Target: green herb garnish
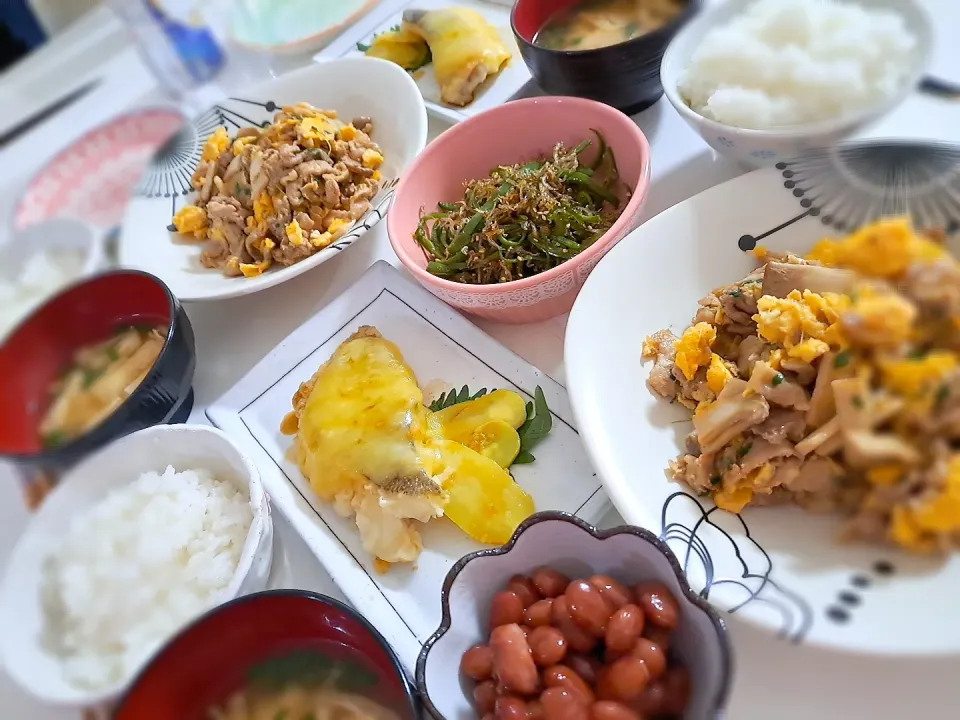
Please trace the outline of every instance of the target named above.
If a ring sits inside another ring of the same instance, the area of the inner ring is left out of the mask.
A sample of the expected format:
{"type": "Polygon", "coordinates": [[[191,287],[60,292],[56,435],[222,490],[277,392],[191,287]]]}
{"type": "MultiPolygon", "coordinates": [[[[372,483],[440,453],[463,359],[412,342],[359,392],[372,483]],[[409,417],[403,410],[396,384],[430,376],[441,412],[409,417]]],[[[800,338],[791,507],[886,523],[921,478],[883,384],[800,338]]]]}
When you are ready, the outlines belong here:
{"type": "Polygon", "coordinates": [[[835,357],[834,362],[834,368],[842,368],[848,365],[851,359],[849,351],[842,351],[835,357]]]}
{"type": "Polygon", "coordinates": [[[777,386],[784,382],[785,378],[783,374],[778,371],[774,376],[771,381],[771,385],[777,386]]]}
{"type": "Polygon", "coordinates": [[[53,431],[42,436],[41,441],[42,445],[47,448],[56,448],[65,444],[69,439],[66,434],[60,431],[53,431]]]}
{"type": "Polygon", "coordinates": [[[527,418],[518,431],[520,438],[520,451],[513,464],[526,464],[536,460],[530,451],[548,435],[552,428],[552,416],[541,387],[536,386],[533,401],[526,404],[527,418]]]}
{"type": "Polygon", "coordinates": [[[104,369],[97,370],[82,370],[83,376],[82,387],[86,389],[92,386],[104,373],[104,369]]]}
{"type": "Polygon", "coordinates": [[[738,289],[729,292],[728,295],[732,297],[737,298],[742,296],[742,291],[738,289]]]}
{"type": "Polygon", "coordinates": [[[471,395],[468,386],[464,385],[458,392],[455,388],[447,393],[443,393],[428,406],[431,411],[438,412],[451,406],[480,398],[488,393],[487,389],[483,388],[471,395]]]}
{"type": "Polygon", "coordinates": [[[118,349],[113,345],[109,345],[105,350],[105,354],[109,361],[114,362],[119,360],[119,354],[118,349]]]}
{"type": "Polygon", "coordinates": [[[737,458],[740,459],[744,457],[748,453],[752,446],[752,442],[745,442],[737,451],[737,458]]]}
{"type": "Polygon", "coordinates": [[[934,406],[937,410],[946,400],[950,394],[950,389],[948,385],[942,383],[937,390],[935,398],[935,404],[934,406]]]}
{"type": "Polygon", "coordinates": [[[864,405],[864,399],[859,395],[853,395],[851,401],[854,407],[858,409],[862,409],[864,405]]]}

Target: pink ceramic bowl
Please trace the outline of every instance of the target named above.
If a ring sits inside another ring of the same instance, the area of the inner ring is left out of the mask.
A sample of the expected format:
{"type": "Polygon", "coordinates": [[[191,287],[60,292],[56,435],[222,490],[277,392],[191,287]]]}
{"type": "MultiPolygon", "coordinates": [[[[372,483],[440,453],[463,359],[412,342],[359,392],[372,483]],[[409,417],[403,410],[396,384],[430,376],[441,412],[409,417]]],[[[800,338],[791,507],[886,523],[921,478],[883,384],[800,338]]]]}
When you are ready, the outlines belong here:
{"type": "Polygon", "coordinates": [[[650,173],[650,147],[643,133],[629,117],[609,106],[590,100],[571,97],[537,97],[510,102],[486,111],[451,128],[427,146],[401,179],[386,223],[391,244],[403,265],[433,294],[462,311],[501,322],[524,323],[543,320],[569,311],[589,272],[610,249],[638,225],[641,209],[648,192],[650,173]],[[551,153],[558,141],[572,147],[593,136],[591,129],[599,130],[614,153],[622,179],[633,192],[621,216],[605,235],[576,257],[537,276],[501,284],[475,285],[456,283],[426,272],[427,258],[413,236],[421,213],[435,210],[439,201],[450,202],[462,199],[464,181],[487,176],[494,167],[526,162],[551,153]]]}

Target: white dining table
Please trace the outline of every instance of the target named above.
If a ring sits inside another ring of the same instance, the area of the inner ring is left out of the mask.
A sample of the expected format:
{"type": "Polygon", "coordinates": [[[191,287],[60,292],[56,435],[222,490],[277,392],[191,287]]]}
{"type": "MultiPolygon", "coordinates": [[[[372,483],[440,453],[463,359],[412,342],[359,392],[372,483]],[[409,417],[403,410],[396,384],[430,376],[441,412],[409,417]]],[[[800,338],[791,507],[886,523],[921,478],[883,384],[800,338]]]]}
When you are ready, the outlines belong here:
{"type": "MultiPolygon", "coordinates": [[[[960,658],[909,658],[850,655],[831,650],[793,646],[731,616],[727,618],[736,658],[736,673],[728,714],[732,720],[786,720],[814,718],[870,718],[957,717],[960,703],[960,658]]],[[[119,23],[105,10],[98,9],[0,79],[0,131],[93,78],[101,80],[94,90],[63,112],[44,121],[0,151],[0,228],[9,223],[11,208],[31,175],[83,133],[126,109],[161,102],[152,77],[125,39],[119,23]]],[[[191,421],[206,422],[203,409],[232,386],[276,344],[355,281],[373,263],[381,258],[397,265],[383,222],[347,251],[306,274],[264,292],[227,301],[186,305],[196,335],[198,362],[194,381],[195,405],[191,421]]],[[[635,117],[652,145],[653,182],[645,211],[647,218],[703,190],[741,174],[745,170],[715,155],[664,100],[635,117]]],[[[960,102],[915,95],[864,133],[874,137],[902,137],[960,142],[960,102]]],[[[476,321],[481,328],[561,383],[565,383],[563,346],[566,316],[536,324],[515,326],[476,321]]],[[[275,585],[306,588],[343,598],[319,562],[282,517],[278,517],[275,585]]],[[[930,72],[960,83],[960,48],[953,33],[960,25],[960,4],[955,0],[925,0],[938,30],[930,72]]],[[[0,717],[4,720],[80,720],[79,710],[44,706],[26,696],[0,670],[0,717]]],[[[8,470],[0,472],[0,572],[15,541],[29,519],[20,490],[8,470]]],[[[431,119],[430,140],[447,127],[431,119]]],[[[909,615],[923,608],[904,608],[904,632],[909,632],[909,615]]],[[[621,520],[613,509],[603,524],[618,524],[621,520]]]]}

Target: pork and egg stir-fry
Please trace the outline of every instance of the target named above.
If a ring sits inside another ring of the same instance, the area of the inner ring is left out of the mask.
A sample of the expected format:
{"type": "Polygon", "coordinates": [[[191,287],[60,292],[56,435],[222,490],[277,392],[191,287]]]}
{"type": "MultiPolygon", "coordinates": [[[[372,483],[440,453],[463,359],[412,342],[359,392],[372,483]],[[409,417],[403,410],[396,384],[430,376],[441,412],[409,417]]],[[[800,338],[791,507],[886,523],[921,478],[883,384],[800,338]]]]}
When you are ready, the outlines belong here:
{"type": "Polygon", "coordinates": [[[283,108],[266,128],[241,128],[232,139],[224,128],[218,128],[206,143],[192,182],[198,193],[196,204],[183,207],[172,220],[179,234],[207,242],[200,259],[205,267],[222,269],[227,276],[257,277],[275,263],[289,267],[330,245],[368,212],[380,186],[383,155],[369,134],[374,130],[370,118],[357,118],[348,124],[339,120],[335,111],[317,109],[305,103],[283,108]]]}
{"type": "Polygon", "coordinates": [[[845,239],[819,241],[807,258],[754,251],[764,264],[738,283],[715,290],[701,300],[692,325],[678,338],[665,329],[646,340],[643,355],[656,358],[647,383],[655,393],[692,409],[694,431],[687,439],[687,452],[670,464],[670,474],[701,494],[710,494],[719,507],[736,513],[749,504],[795,503],[811,511],[839,513],[846,517],[845,536],[872,542],[892,542],[916,552],[946,551],[960,546],[960,264],[943,246],[941,237],[916,233],[906,219],[887,219],[863,228],[845,239]]]}

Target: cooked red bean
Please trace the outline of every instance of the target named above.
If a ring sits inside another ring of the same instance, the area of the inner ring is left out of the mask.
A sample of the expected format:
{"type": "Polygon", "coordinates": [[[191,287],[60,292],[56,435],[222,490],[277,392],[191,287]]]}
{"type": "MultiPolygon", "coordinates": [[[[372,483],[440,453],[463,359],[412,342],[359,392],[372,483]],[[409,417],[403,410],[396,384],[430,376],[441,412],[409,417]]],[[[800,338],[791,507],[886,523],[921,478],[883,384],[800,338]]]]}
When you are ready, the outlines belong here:
{"type": "Polygon", "coordinates": [[[598,701],[591,706],[591,720],[643,720],[639,714],[627,706],[618,702],[608,701],[598,701]]]}
{"type": "Polygon", "coordinates": [[[546,598],[554,598],[563,593],[570,581],[569,578],[555,570],[548,568],[540,568],[533,572],[532,579],[534,584],[540,595],[546,598]]]}
{"type": "Polygon", "coordinates": [[[491,634],[490,645],[493,651],[493,667],[500,684],[506,689],[521,695],[533,695],[539,687],[539,676],[526,638],[521,628],[515,624],[497,626],[491,634]]]}
{"type": "Polygon", "coordinates": [[[592,704],[595,700],[595,695],[589,684],[574,671],[569,667],[565,665],[556,665],[543,671],[542,676],[543,684],[546,688],[555,687],[564,687],[573,692],[580,694],[588,703],[592,704]]]}
{"type": "Polygon", "coordinates": [[[610,576],[597,574],[591,577],[589,581],[600,593],[608,604],[612,605],[613,609],[618,609],[626,604],[634,602],[633,596],[630,590],[620,582],[610,576]]]}
{"type": "Polygon", "coordinates": [[[563,687],[554,687],[546,690],[540,697],[540,702],[542,706],[544,717],[550,720],[589,720],[589,704],[577,693],[563,687]]]}
{"type": "Polygon", "coordinates": [[[539,593],[531,578],[521,575],[514,575],[508,582],[506,589],[511,591],[518,595],[521,599],[525,609],[540,599],[539,593]]]}
{"type": "Polygon", "coordinates": [[[581,580],[575,580],[568,585],[565,594],[569,614],[580,627],[597,637],[603,637],[605,633],[612,609],[603,599],[598,590],[588,582],[581,580]]]}
{"type": "Polygon", "coordinates": [[[528,641],[535,663],[541,667],[548,667],[560,663],[564,658],[567,652],[567,641],[563,634],[558,629],[551,626],[542,626],[533,629],[528,637],[528,641]]]}
{"type": "Polygon", "coordinates": [[[525,609],[522,601],[518,595],[511,591],[500,591],[493,596],[490,606],[490,617],[489,626],[491,630],[502,625],[523,623],[525,609]]]}
{"type": "Polygon", "coordinates": [[[608,622],[605,637],[605,642],[607,649],[614,652],[625,653],[629,651],[640,637],[644,626],[644,612],[639,606],[632,604],[625,604],[613,613],[608,622]]]}
{"type": "Polygon", "coordinates": [[[495,705],[495,714],[496,720],[527,720],[527,705],[525,701],[517,697],[508,695],[497,698],[495,705]]]}
{"type": "Polygon", "coordinates": [[[548,598],[539,600],[528,607],[525,612],[524,623],[530,627],[535,628],[540,626],[549,625],[551,621],[551,609],[554,599],[548,598]]]}
{"type": "Polygon", "coordinates": [[[645,582],[637,585],[635,589],[638,604],[643,608],[650,622],[666,630],[672,630],[676,627],[679,616],[679,607],[671,592],[662,582],[645,582]]]}
{"type": "Polygon", "coordinates": [[[667,653],[671,644],[671,632],[650,623],[647,623],[641,636],[646,638],[658,645],[662,652],[667,653]]]}
{"type": "Polygon", "coordinates": [[[614,700],[629,701],[639,697],[648,684],[650,679],[649,672],[644,662],[632,656],[627,656],[618,660],[606,669],[605,677],[614,700]]]}
{"type": "Polygon", "coordinates": [[[665,714],[665,691],[663,683],[659,680],[649,684],[640,696],[630,703],[635,710],[646,717],[656,717],[665,714]]]}
{"type": "Polygon", "coordinates": [[[690,678],[688,670],[681,666],[675,666],[668,669],[663,677],[664,697],[664,711],[668,714],[682,716],[685,711],[689,700],[690,690],[690,678]]]}
{"type": "Polygon", "coordinates": [[[479,714],[492,713],[494,709],[497,696],[497,691],[496,684],[492,681],[487,680],[476,685],[473,691],[474,702],[479,714]]]}
{"type": "Polygon", "coordinates": [[[471,648],[464,653],[461,662],[461,671],[468,677],[476,681],[481,681],[490,679],[493,667],[493,653],[489,646],[485,645],[478,645],[471,648]]]}
{"type": "Polygon", "coordinates": [[[553,625],[561,631],[567,640],[570,648],[578,652],[591,652],[597,644],[597,638],[579,627],[570,615],[566,595],[561,595],[555,598],[551,608],[553,625]]]}
{"type": "Polygon", "coordinates": [[[581,676],[584,680],[592,685],[596,683],[598,673],[603,666],[600,660],[592,654],[568,653],[565,659],[565,663],[581,676]]]}
{"type": "Polygon", "coordinates": [[[533,700],[528,703],[527,708],[527,720],[548,720],[544,712],[542,705],[539,700],[533,700]]]}
{"type": "Polygon", "coordinates": [[[666,656],[657,644],[651,640],[641,637],[636,642],[633,648],[631,649],[630,654],[644,661],[653,680],[659,679],[663,674],[666,668],[667,663],[666,656]]]}

